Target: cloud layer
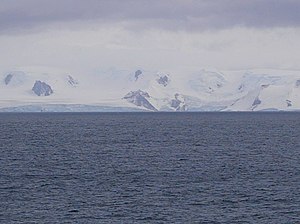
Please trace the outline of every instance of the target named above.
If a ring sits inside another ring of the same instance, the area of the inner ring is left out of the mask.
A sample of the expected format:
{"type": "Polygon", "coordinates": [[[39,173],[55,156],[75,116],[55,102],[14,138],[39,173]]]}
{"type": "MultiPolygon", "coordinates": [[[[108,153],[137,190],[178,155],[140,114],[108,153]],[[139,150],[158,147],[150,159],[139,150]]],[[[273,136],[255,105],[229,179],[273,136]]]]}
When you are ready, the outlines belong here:
{"type": "Polygon", "coordinates": [[[34,65],[41,66],[60,67],[82,73],[93,72],[105,67],[140,67],[148,69],[176,69],[181,66],[187,68],[215,67],[219,69],[266,68],[278,68],[299,69],[300,47],[300,0],[294,0],[1,0],[0,7],[0,53],[0,69],[5,70],[34,65]]]}
{"type": "Polygon", "coordinates": [[[87,23],[94,22],[101,25],[102,24],[125,22],[128,26],[142,28],[158,28],[176,30],[201,30],[230,28],[238,26],[261,28],[284,27],[298,27],[300,24],[300,0],[150,0],[59,0],[1,0],[0,9],[0,32],[2,33],[9,30],[20,31],[30,28],[45,27],[54,23],[87,22],[87,23]]]}
{"type": "Polygon", "coordinates": [[[300,47],[300,29],[290,28],[278,28],[267,31],[260,29],[237,28],[210,32],[198,32],[146,30],[141,33],[115,27],[109,29],[104,28],[96,30],[67,30],[38,32],[32,34],[9,36],[0,36],[0,69],[10,70],[19,67],[31,65],[57,67],[76,72],[91,73],[99,69],[113,67],[124,69],[141,68],[152,70],[176,70],[181,68],[196,69],[213,67],[219,69],[278,68],[299,69],[300,47]]]}

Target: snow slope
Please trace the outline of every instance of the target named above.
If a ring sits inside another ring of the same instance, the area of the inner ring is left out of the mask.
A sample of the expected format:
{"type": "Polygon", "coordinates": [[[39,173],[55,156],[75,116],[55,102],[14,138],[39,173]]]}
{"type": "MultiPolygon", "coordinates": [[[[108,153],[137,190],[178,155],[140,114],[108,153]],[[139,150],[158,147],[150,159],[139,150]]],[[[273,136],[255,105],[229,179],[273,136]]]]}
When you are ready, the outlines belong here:
{"type": "Polygon", "coordinates": [[[292,111],[300,109],[300,71],[260,69],[233,71],[220,71],[213,69],[200,69],[196,71],[175,71],[171,72],[161,71],[146,71],[142,69],[130,70],[120,70],[112,69],[91,75],[79,74],[71,74],[65,70],[43,67],[28,67],[2,72],[0,83],[0,111],[134,111],[138,110],[151,111],[246,111],[285,110],[292,111]],[[51,88],[53,92],[38,96],[32,89],[36,81],[41,81],[47,88],[51,88]]]}

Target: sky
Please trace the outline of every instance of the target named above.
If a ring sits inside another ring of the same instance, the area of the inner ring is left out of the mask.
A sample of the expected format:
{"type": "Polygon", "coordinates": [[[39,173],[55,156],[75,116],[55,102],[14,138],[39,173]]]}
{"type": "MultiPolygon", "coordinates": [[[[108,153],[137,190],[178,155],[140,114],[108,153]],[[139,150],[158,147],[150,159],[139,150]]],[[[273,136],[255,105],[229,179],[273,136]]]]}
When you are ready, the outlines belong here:
{"type": "Polygon", "coordinates": [[[57,67],[73,72],[87,73],[109,68],[129,69],[134,68],[150,69],[155,70],[185,68],[199,69],[204,68],[214,68],[222,70],[232,70],[256,68],[295,69],[300,69],[300,0],[294,0],[1,0],[0,7],[0,65],[2,70],[13,70],[21,67],[32,66],[57,67]]]}

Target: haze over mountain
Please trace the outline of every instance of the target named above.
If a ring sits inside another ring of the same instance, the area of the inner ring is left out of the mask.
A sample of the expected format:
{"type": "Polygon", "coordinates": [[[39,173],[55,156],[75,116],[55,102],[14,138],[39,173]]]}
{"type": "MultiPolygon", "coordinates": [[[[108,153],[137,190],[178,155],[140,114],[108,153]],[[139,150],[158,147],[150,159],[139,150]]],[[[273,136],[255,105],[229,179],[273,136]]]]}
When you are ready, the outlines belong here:
{"type": "Polygon", "coordinates": [[[299,110],[298,90],[300,50],[300,2],[296,0],[210,0],[155,0],[151,1],[143,0],[84,0],[3,0],[0,5],[0,106],[2,111],[20,110],[29,111],[41,111],[48,110],[59,111],[148,110],[152,111],[237,110],[299,110]]]}

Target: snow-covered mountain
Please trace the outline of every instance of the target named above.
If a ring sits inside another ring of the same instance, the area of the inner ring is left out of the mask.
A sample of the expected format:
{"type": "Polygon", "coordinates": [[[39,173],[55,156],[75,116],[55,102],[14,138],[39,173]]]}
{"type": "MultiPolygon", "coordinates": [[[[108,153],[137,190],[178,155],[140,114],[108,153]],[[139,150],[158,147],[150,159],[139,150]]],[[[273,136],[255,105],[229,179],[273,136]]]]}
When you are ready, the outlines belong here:
{"type": "Polygon", "coordinates": [[[204,69],[196,71],[184,71],[164,72],[148,71],[141,69],[131,70],[109,70],[92,75],[74,74],[59,69],[30,67],[2,73],[2,80],[0,80],[0,111],[141,111],[246,111],[285,110],[292,111],[300,109],[300,71],[258,69],[254,70],[228,71],[219,71],[212,69],[204,69]]]}

